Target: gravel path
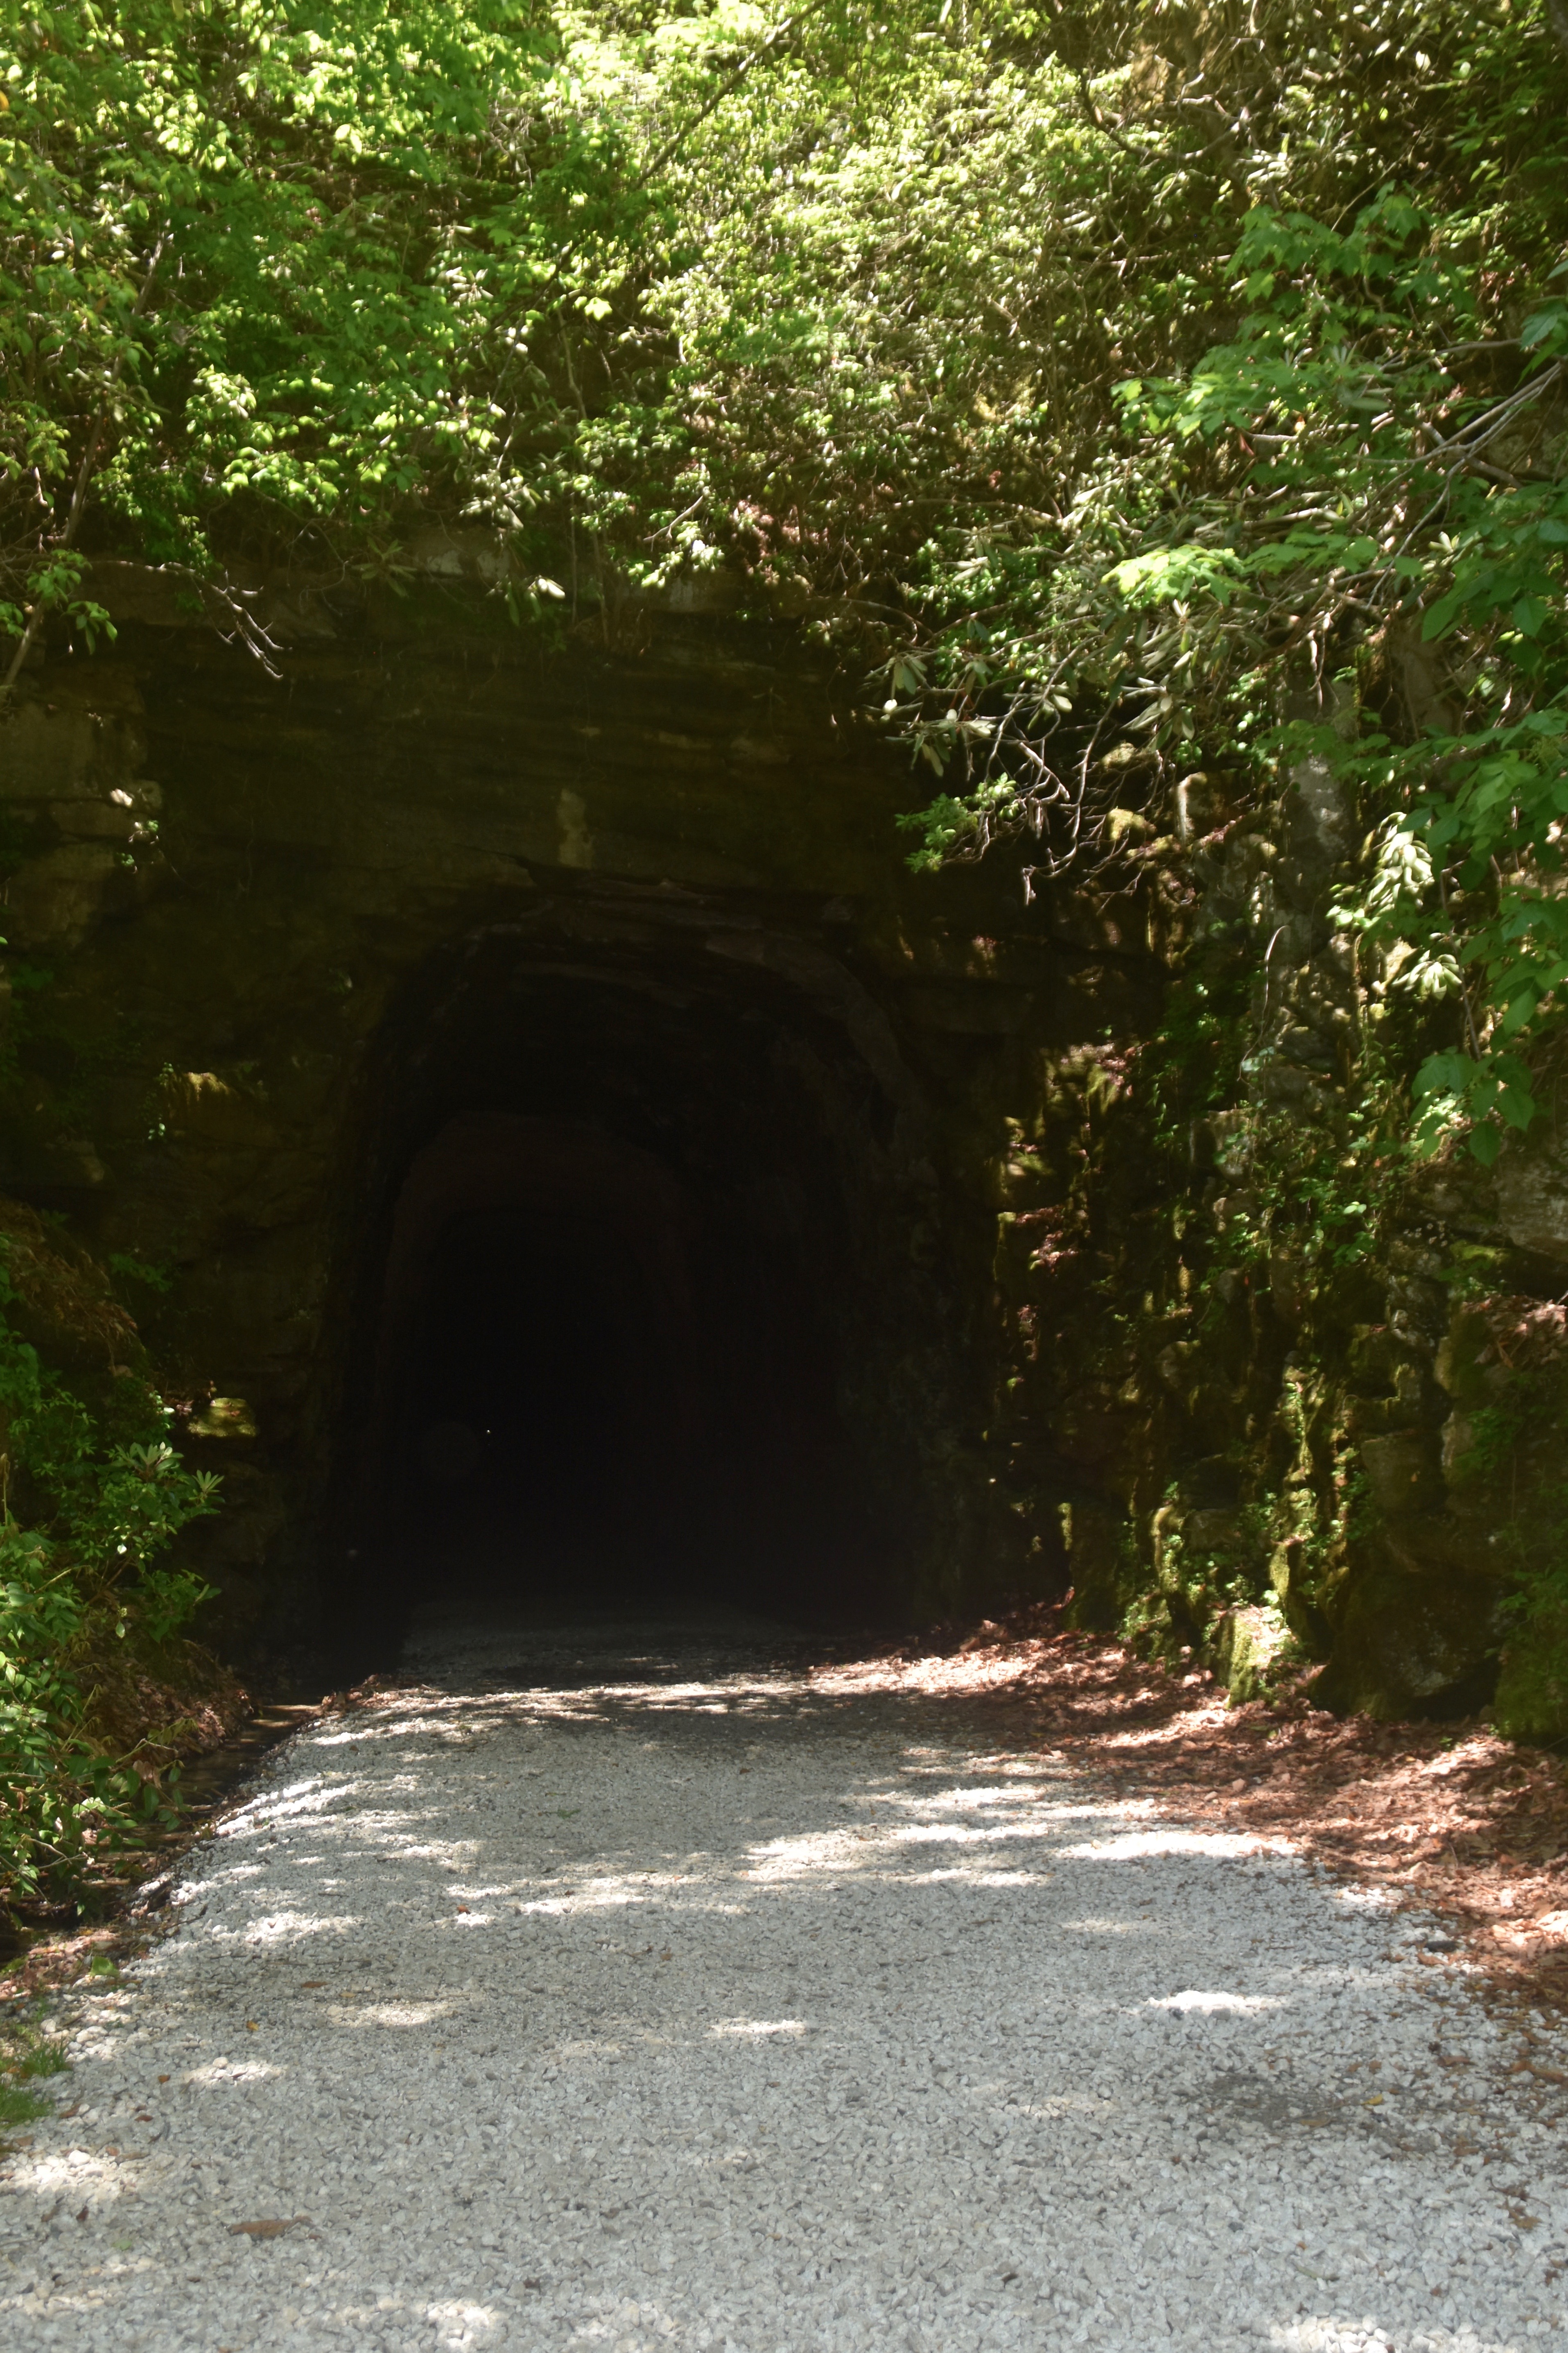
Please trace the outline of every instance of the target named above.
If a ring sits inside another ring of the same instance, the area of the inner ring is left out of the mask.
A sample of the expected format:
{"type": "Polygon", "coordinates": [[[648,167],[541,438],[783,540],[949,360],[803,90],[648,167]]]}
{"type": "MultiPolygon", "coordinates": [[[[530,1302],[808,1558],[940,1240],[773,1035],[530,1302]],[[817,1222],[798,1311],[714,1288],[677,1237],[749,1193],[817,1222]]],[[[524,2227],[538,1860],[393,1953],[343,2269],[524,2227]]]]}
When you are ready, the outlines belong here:
{"type": "Polygon", "coordinates": [[[296,1736],[180,1874],[168,1933],[120,1984],[68,1999],[74,2116],[44,2121],[2,2169],[0,2344],[128,2348],[696,2347],[733,2353],[1204,2347],[1484,2348],[1567,2346],[1568,2172],[1549,2120],[1563,2058],[1538,2039],[1531,2073],[1454,1970],[1416,1958],[1430,1930],[1231,1835],[1115,1796],[1060,1761],[988,1748],[984,1719],[894,1696],[814,1689],[770,1630],[735,1625],[556,1633],[429,1628],[412,1663],[421,1686],[296,1736]]]}

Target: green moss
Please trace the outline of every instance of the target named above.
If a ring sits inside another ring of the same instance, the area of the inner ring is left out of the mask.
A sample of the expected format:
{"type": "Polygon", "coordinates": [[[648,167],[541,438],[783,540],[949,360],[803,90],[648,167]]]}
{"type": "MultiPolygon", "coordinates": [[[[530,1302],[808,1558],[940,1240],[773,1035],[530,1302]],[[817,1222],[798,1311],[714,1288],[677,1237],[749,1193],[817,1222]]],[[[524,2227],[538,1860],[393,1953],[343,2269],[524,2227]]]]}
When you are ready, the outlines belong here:
{"type": "Polygon", "coordinates": [[[1226,1612],[1218,1624],[1214,1647],[1215,1667],[1233,1703],[1240,1704],[1260,1696],[1297,1661],[1298,1650],[1276,1606],[1245,1606],[1226,1612]]]}
{"type": "Polygon", "coordinates": [[[35,2028],[25,2026],[7,2031],[0,2041],[0,2126],[26,2124],[52,2113],[52,2101],[35,2087],[38,2080],[66,2073],[69,2063],[62,2043],[41,2035],[35,2028]]]}
{"type": "Polygon", "coordinates": [[[1500,1582],[1466,1560],[1462,1541],[1436,1518],[1403,1534],[1398,1550],[1385,1539],[1369,1543],[1354,1562],[1336,1601],[1333,1655],[1312,1687],[1316,1703],[1342,1714],[1364,1713],[1386,1721],[1410,1717],[1451,1718],[1474,1712],[1489,1699],[1495,1682],[1503,1594],[1500,1582]]]}
{"type": "Polygon", "coordinates": [[[11,2126],[31,2122],[51,2113],[52,2104],[48,2099],[20,2085],[0,2085],[0,2125],[11,2126]]]}
{"type": "Polygon", "coordinates": [[[1560,1604],[1534,1609],[1521,1620],[1505,1647],[1491,1715],[1494,1727],[1508,1739],[1552,1742],[1568,1736],[1568,1605],[1560,1604]]]}

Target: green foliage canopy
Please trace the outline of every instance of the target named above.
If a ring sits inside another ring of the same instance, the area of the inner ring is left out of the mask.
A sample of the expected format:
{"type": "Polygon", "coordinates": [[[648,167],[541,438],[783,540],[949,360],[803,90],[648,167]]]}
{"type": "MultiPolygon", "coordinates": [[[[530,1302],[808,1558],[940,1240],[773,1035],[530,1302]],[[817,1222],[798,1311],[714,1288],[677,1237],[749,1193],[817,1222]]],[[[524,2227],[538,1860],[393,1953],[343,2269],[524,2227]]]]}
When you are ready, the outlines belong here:
{"type": "Polygon", "coordinates": [[[117,552],[184,570],[249,629],[244,583],[258,563],[393,576],[420,521],[470,519],[505,540],[513,604],[573,617],[630,589],[721,566],[846,648],[938,792],[918,826],[919,859],[972,855],[1010,831],[1044,872],[1124,856],[1129,800],[1159,830],[1184,774],[1222,777],[1232,803],[1271,789],[1308,753],[1329,761],[1380,829],[1342,919],[1404,956],[1402,986],[1453,1024],[1419,1079],[1430,1133],[1466,1120],[1481,1152],[1532,1111],[1527,1052],[1568,987],[1560,836],[1568,816],[1568,672],[1563,607],[1568,325],[1568,70],[1559,0],[1349,0],[1349,5],[809,0],[791,12],[704,0],[71,0],[0,19],[0,617],[17,666],[51,610],[93,627],[89,557],[117,552]]]}

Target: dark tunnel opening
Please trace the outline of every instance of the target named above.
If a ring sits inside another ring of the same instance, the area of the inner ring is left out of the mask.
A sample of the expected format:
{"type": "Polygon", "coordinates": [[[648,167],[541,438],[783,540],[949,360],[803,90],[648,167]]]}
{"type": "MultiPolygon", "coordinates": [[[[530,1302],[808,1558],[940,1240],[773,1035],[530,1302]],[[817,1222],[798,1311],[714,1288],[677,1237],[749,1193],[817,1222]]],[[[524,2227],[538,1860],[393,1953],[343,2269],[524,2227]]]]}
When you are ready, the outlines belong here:
{"type": "Polygon", "coordinates": [[[784,1577],[809,1599],[824,1588],[830,1557],[842,1560],[847,1512],[827,1338],[812,1325],[798,1271],[763,1236],[729,1231],[661,1160],[605,1129],[573,1121],[481,1113],[456,1118],[416,1160],[401,1194],[388,1265],[377,1370],[376,1482],[384,1521],[379,1547],[401,1591],[466,1588],[542,1602],[567,1592],[609,1601],[723,1592],[749,1599],[784,1577]]]}
{"type": "Polygon", "coordinates": [[[510,936],[472,944],[389,1024],[381,1050],[367,1188],[375,1210],[359,1237],[358,1354],[347,1384],[337,1634],[350,1666],[390,1663],[412,1609],[465,1596],[540,1610],[714,1601],[785,1620],[888,1617],[906,1602],[922,1452],[910,1403],[931,1404],[942,1377],[941,1289],[920,1266],[921,1223],[932,1218],[930,1173],[908,1118],[842,1018],[769,971],[622,931],[597,966],[563,973],[510,936]]]}

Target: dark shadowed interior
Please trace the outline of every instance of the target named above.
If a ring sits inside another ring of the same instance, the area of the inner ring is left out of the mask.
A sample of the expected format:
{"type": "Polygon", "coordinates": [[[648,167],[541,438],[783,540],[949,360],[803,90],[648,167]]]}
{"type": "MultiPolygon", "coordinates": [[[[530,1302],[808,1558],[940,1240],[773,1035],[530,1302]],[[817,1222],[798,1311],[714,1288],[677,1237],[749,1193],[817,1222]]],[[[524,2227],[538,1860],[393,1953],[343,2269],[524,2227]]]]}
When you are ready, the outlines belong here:
{"type": "Polygon", "coordinates": [[[399,1199],[387,1271],[377,1374],[376,1456],[386,1524],[380,1539],[405,1586],[465,1582],[550,1600],[588,1586],[604,1598],[722,1588],[740,1594],[794,1557],[802,1583],[816,1584],[840,1494],[829,1354],[779,1237],[735,1230],[660,1158],[604,1127],[575,1120],[480,1113],[454,1119],[415,1160],[399,1199]]]}
{"type": "Polygon", "coordinates": [[[389,1656],[412,1605],[463,1591],[545,1608],[702,1599],[787,1614],[879,1611],[894,1602],[914,1495],[891,1366],[910,1363],[909,1321],[927,1312],[896,1178],[898,1112],[841,1025],[767,975],[656,940],[657,976],[645,942],[614,941],[620,955],[564,974],[509,938],[480,942],[389,1025],[372,1186],[379,1213],[361,1238],[360,1358],[350,1380],[343,1626],[357,1656],[389,1656]]]}

